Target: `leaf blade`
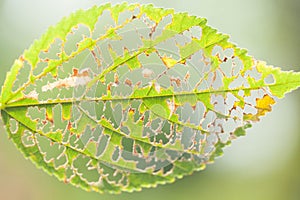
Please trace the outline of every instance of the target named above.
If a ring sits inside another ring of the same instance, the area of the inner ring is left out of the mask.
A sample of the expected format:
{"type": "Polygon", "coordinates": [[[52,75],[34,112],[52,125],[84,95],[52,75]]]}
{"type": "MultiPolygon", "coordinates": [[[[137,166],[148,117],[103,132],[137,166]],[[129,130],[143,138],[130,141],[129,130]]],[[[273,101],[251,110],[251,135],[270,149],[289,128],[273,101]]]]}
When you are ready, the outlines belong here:
{"type": "Polygon", "coordinates": [[[94,7],[86,11],[80,10],[52,27],[17,60],[8,74],[2,91],[1,112],[8,134],[21,152],[39,167],[61,180],[90,191],[117,193],[124,191],[135,191],[144,188],[172,182],[195,171],[203,170],[207,164],[213,162],[235,138],[245,135],[245,130],[271,110],[277,98],[282,98],[287,93],[300,87],[300,73],[284,72],[248,56],[246,51],[227,41],[229,37],[208,26],[205,19],[182,13],[176,13],[172,10],[155,8],[151,5],[123,4],[113,6],[109,4],[94,7]],[[113,24],[105,30],[99,29],[105,16],[113,24]],[[131,26],[141,25],[141,29],[133,31],[131,26]],[[26,78],[21,79],[24,70],[27,74],[26,78]]]}

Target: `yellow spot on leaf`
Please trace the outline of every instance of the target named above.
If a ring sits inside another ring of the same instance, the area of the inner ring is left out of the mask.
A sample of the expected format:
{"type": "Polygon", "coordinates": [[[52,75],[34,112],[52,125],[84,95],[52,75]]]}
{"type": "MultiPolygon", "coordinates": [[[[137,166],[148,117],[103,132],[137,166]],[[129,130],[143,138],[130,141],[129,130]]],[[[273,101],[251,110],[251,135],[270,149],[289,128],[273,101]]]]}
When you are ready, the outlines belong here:
{"type": "Polygon", "coordinates": [[[256,101],[257,103],[256,107],[258,110],[259,117],[260,116],[264,116],[266,113],[271,111],[272,110],[271,105],[275,104],[275,100],[271,97],[269,95],[265,95],[262,99],[257,99],[256,101]]]}
{"type": "Polygon", "coordinates": [[[244,120],[259,121],[259,119],[260,117],[265,115],[268,112],[272,111],[272,107],[271,106],[276,103],[274,99],[268,95],[266,93],[263,98],[259,99],[257,97],[256,101],[256,105],[255,107],[257,110],[257,114],[253,115],[254,114],[245,114],[244,116],[244,120]]]}
{"type": "Polygon", "coordinates": [[[171,68],[172,67],[176,64],[177,64],[177,60],[176,60],[171,57],[164,56],[161,58],[164,64],[165,64],[167,68],[171,68]]]}

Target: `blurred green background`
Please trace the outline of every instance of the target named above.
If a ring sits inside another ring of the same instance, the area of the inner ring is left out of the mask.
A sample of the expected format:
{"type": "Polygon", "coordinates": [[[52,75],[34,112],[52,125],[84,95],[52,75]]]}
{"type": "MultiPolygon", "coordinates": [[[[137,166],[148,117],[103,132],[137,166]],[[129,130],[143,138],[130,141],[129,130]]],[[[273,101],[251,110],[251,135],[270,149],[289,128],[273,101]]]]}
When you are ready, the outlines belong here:
{"type": "MultiPolygon", "coordinates": [[[[223,200],[248,200],[277,200],[287,199],[296,200],[300,199],[300,102],[300,91],[296,91],[282,100],[273,108],[273,112],[264,117],[262,121],[249,130],[247,136],[234,141],[232,145],[225,150],[225,154],[212,165],[207,166],[206,170],[196,173],[173,184],[161,186],[155,189],[145,189],[140,192],[115,195],[89,193],[57,181],[56,179],[35,168],[31,162],[24,159],[7,137],[5,130],[1,126],[0,133],[0,199],[19,200],[72,200],[86,199],[91,200],[121,200],[125,199],[136,200],[170,200],[192,199],[223,200]]],[[[147,1],[127,1],[129,2],[152,3],[159,7],[173,8],[178,11],[186,11],[191,14],[206,17],[209,25],[224,33],[231,35],[231,41],[249,50],[249,54],[272,65],[279,66],[286,70],[292,70],[300,71],[300,0],[228,0],[224,1],[216,0],[181,0],[165,1],[157,0],[147,1]]],[[[0,84],[2,85],[6,74],[15,59],[36,39],[51,25],[55,24],[62,17],[80,8],[87,8],[95,4],[99,5],[109,1],[75,0],[54,0],[50,1],[32,0],[0,0],[0,84]]],[[[121,1],[110,1],[115,4],[121,1]]]]}

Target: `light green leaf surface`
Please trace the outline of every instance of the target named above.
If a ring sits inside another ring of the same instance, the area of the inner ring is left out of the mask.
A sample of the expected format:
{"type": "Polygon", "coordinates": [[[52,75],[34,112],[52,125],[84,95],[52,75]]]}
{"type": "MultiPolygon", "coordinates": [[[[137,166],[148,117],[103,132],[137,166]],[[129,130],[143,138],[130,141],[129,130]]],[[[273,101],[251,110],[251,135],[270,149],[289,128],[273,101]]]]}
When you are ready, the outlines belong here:
{"type": "Polygon", "coordinates": [[[1,100],[1,114],[9,136],[20,151],[38,167],[61,180],[90,191],[117,193],[124,191],[133,191],[168,183],[202,169],[223,153],[222,149],[230,144],[233,139],[246,134],[246,129],[272,109],[272,105],[287,93],[299,87],[300,83],[300,73],[282,71],[247,55],[247,51],[239,48],[228,41],[229,37],[206,25],[205,19],[167,9],[156,8],[151,5],[128,5],[124,3],[114,6],[108,4],[79,11],[62,20],[55,26],[49,28],[47,32],[17,59],[8,74],[2,89],[1,100]]]}

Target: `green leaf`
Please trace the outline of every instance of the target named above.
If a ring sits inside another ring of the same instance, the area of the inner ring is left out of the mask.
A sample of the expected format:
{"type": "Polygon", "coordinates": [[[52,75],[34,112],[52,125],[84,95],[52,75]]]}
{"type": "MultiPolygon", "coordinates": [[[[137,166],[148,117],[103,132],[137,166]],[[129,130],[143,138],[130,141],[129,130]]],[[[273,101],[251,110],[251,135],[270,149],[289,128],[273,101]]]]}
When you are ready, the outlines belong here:
{"type": "Polygon", "coordinates": [[[88,10],[80,10],[63,19],[55,26],[50,27],[47,32],[16,60],[6,78],[1,95],[1,114],[9,136],[25,157],[30,159],[36,166],[63,181],[89,191],[116,193],[124,191],[134,191],[162,184],[173,182],[177,179],[203,169],[217,157],[223,154],[223,149],[230,144],[233,139],[245,135],[248,128],[271,111],[278,98],[283,98],[285,94],[300,87],[300,73],[292,72],[284,72],[248,55],[246,50],[237,47],[228,41],[228,36],[220,33],[206,24],[206,19],[182,13],[176,13],[170,9],[155,8],[151,5],[129,5],[125,3],[113,6],[109,4],[93,7],[88,10]]]}

